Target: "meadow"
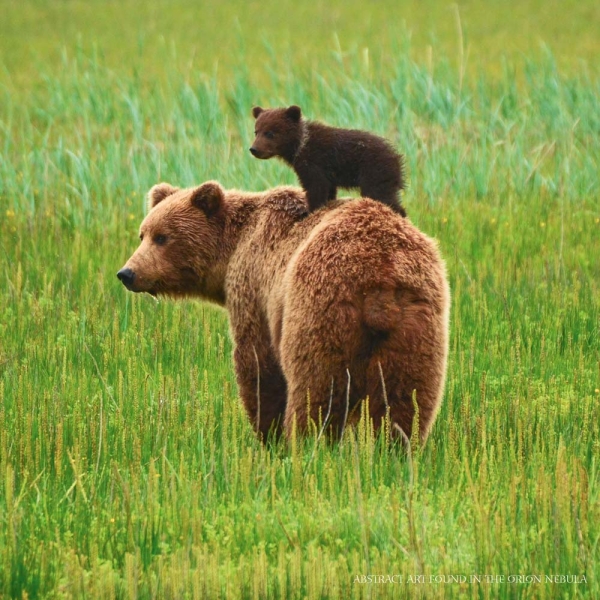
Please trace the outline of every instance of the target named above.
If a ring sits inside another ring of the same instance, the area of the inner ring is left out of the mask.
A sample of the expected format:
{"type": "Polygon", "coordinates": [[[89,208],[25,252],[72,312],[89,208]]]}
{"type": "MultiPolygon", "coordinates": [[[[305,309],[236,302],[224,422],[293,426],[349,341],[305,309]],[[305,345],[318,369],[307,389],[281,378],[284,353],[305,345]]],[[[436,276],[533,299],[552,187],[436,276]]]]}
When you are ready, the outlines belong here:
{"type": "Polygon", "coordinates": [[[600,590],[600,77],[594,58],[600,49],[600,10],[593,3],[553,2],[490,3],[486,12],[476,4],[398,3],[221,3],[55,2],[5,0],[0,33],[0,598],[599,598],[600,590]],[[293,172],[281,163],[255,161],[247,151],[254,132],[250,106],[292,103],[329,124],[368,129],[388,137],[405,155],[410,186],[403,201],[414,224],[438,240],[447,264],[452,293],[450,362],[444,402],[428,442],[409,455],[373,436],[367,421],[333,447],[312,438],[264,446],[256,440],[237,396],[226,313],[207,304],[159,300],[127,293],[114,275],[135,249],[147,191],[158,180],[184,186],[215,178],[227,187],[256,190],[295,181],[293,172]],[[394,576],[394,583],[375,582],[374,576],[394,576]]]}

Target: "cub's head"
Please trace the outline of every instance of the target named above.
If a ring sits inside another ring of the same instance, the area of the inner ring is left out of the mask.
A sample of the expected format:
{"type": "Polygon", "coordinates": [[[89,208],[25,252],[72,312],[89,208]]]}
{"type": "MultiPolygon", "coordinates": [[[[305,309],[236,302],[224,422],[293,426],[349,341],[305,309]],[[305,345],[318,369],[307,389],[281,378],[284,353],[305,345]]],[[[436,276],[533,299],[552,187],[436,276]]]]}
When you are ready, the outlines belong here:
{"type": "Polygon", "coordinates": [[[255,120],[255,139],[249,151],[257,158],[268,159],[277,156],[292,161],[302,138],[302,120],[301,109],[294,105],[287,108],[264,109],[258,106],[254,107],[252,111],[255,120]]]}
{"type": "Polygon", "coordinates": [[[193,296],[203,297],[221,303],[225,300],[218,268],[224,228],[224,191],[217,182],[207,182],[193,189],[178,189],[166,183],[155,185],[148,194],[149,212],[139,228],[140,246],[116,275],[129,291],[176,297],[193,296]]]}

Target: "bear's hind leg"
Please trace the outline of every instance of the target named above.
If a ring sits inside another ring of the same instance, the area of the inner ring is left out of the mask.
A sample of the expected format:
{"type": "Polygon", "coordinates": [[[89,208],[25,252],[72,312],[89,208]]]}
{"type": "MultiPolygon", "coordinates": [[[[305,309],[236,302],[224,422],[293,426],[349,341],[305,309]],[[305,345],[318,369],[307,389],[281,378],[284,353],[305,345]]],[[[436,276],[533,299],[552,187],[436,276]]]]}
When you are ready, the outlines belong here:
{"type": "Polygon", "coordinates": [[[403,217],[408,216],[400,200],[397,190],[392,187],[383,185],[368,185],[360,187],[361,196],[376,200],[385,204],[403,217]]]}
{"type": "Polygon", "coordinates": [[[284,431],[289,440],[295,425],[298,433],[302,435],[312,432],[317,434],[323,429],[327,431],[327,437],[339,440],[348,422],[351,410],[356,403],[353,393],[352,380],[348,370],[340,366],[340,368],[320,371],[315,367],[311,380],[298,382],[289,388],[288,399],[284,420],[284,431]]]}
{"type": "Polygon", "coordinates": [[[362,197],[367,197],[381,202],[387,205],[402,216],[407,217],[406,212],[401,202],[400,193],[403,185],[400,167],[391,169],[389,173],[382,175],[379,171],[374,173],[371,172],[361,173],[359,181],[360,192],[362,197]]]}
{"type": "Polygon", "coordinates": [[[370,294],[365,303],[365,313],[368,324],[375,331],[385,332],[381,342],[373,347],[365,370],[366,378],[366,392],[370,399],[370,408],[375,428],[379,427],[389,410],[393,433],[396,424],[409,439],[413,434],[414,427],[418,427],[418,436],[421,442],[425,441],[440,404],[445,373],[447,336],[442,314],[429,302],[413,292],[399,289],[394,291],[384,290],[370,294]]]}
{"type": "Polygon", "coordinates": [[[300,293],[291,298],[287,310],[288,314],[295,314],[297,318],[284,320],[281,348],[281,360],[288,386],[288,397],[284,421],[284,430],[287,437],[291,435],[294,423],[300,435],[319,430],[325,423],[329,437],[339,438],[348,422],[351,412],[357,401],[356,392],[363,387],[365,365],[361,362],[359,349],[362,343],[358,309],[348,302],[335,302],[323,311],[313,306],[311,319],[299,318],[306,309],[306,300],[300,293]]]}

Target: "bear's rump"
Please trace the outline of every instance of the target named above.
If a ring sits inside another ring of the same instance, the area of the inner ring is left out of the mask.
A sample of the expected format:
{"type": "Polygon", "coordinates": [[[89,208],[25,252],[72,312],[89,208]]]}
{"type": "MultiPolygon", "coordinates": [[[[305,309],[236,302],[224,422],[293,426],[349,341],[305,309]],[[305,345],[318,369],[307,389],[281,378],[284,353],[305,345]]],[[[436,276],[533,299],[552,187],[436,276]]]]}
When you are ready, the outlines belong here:
{"type": "Polygon", "coordinates": [[[446,338],[442,305],[437,300],[436,289],[443,286],[443,267],[432,244],[408,223],[389,215],[387,209],[371,201],[356,201],[324,214],[329,214],[328,221],[317,226],[300,247],[286,268],[286,284],[281,299],[283,307],[280,346],[281,365],[288,383],[290,408],[304,406],[309,392],[311,401],[326,411],[331,398],[338,415],[343,414],[347,403],[352,407],[360,400],[369,397],[369,410],[373,419],[380,419],[388,402],[395,421],[409,436],[414,412],[413,397],[416,393],[421,419],[419,426],[422,435],[426,433],[440,399],[440,386],[444,375],[446,338]]]}

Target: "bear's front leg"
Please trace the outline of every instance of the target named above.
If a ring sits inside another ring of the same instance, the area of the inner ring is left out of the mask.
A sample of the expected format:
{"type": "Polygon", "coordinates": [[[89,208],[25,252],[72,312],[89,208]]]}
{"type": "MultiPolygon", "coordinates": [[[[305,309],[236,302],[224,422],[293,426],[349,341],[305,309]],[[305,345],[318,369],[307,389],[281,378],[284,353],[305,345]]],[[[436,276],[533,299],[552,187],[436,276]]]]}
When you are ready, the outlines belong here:
{"type": "Polygon", "coordinates": [[[260,344],[245,343],[236,345],[234,357],[237,381],[241,398],[252,426],[262,441],[266,442],[270,433],[278,438],[282,430],[287,395],[286,382],[280,367],[275,358],[271,349],[260,344]]]}
{"type": "Polygon", "coordinates": [[[327,201],[335,197],[336,191],[335,185],[331,182],[320,168],[314,165],[304,165],[295,167],[301,184],[305,191],[309,212],[312,212],[317,209],[326,204],[327,201]]]}

